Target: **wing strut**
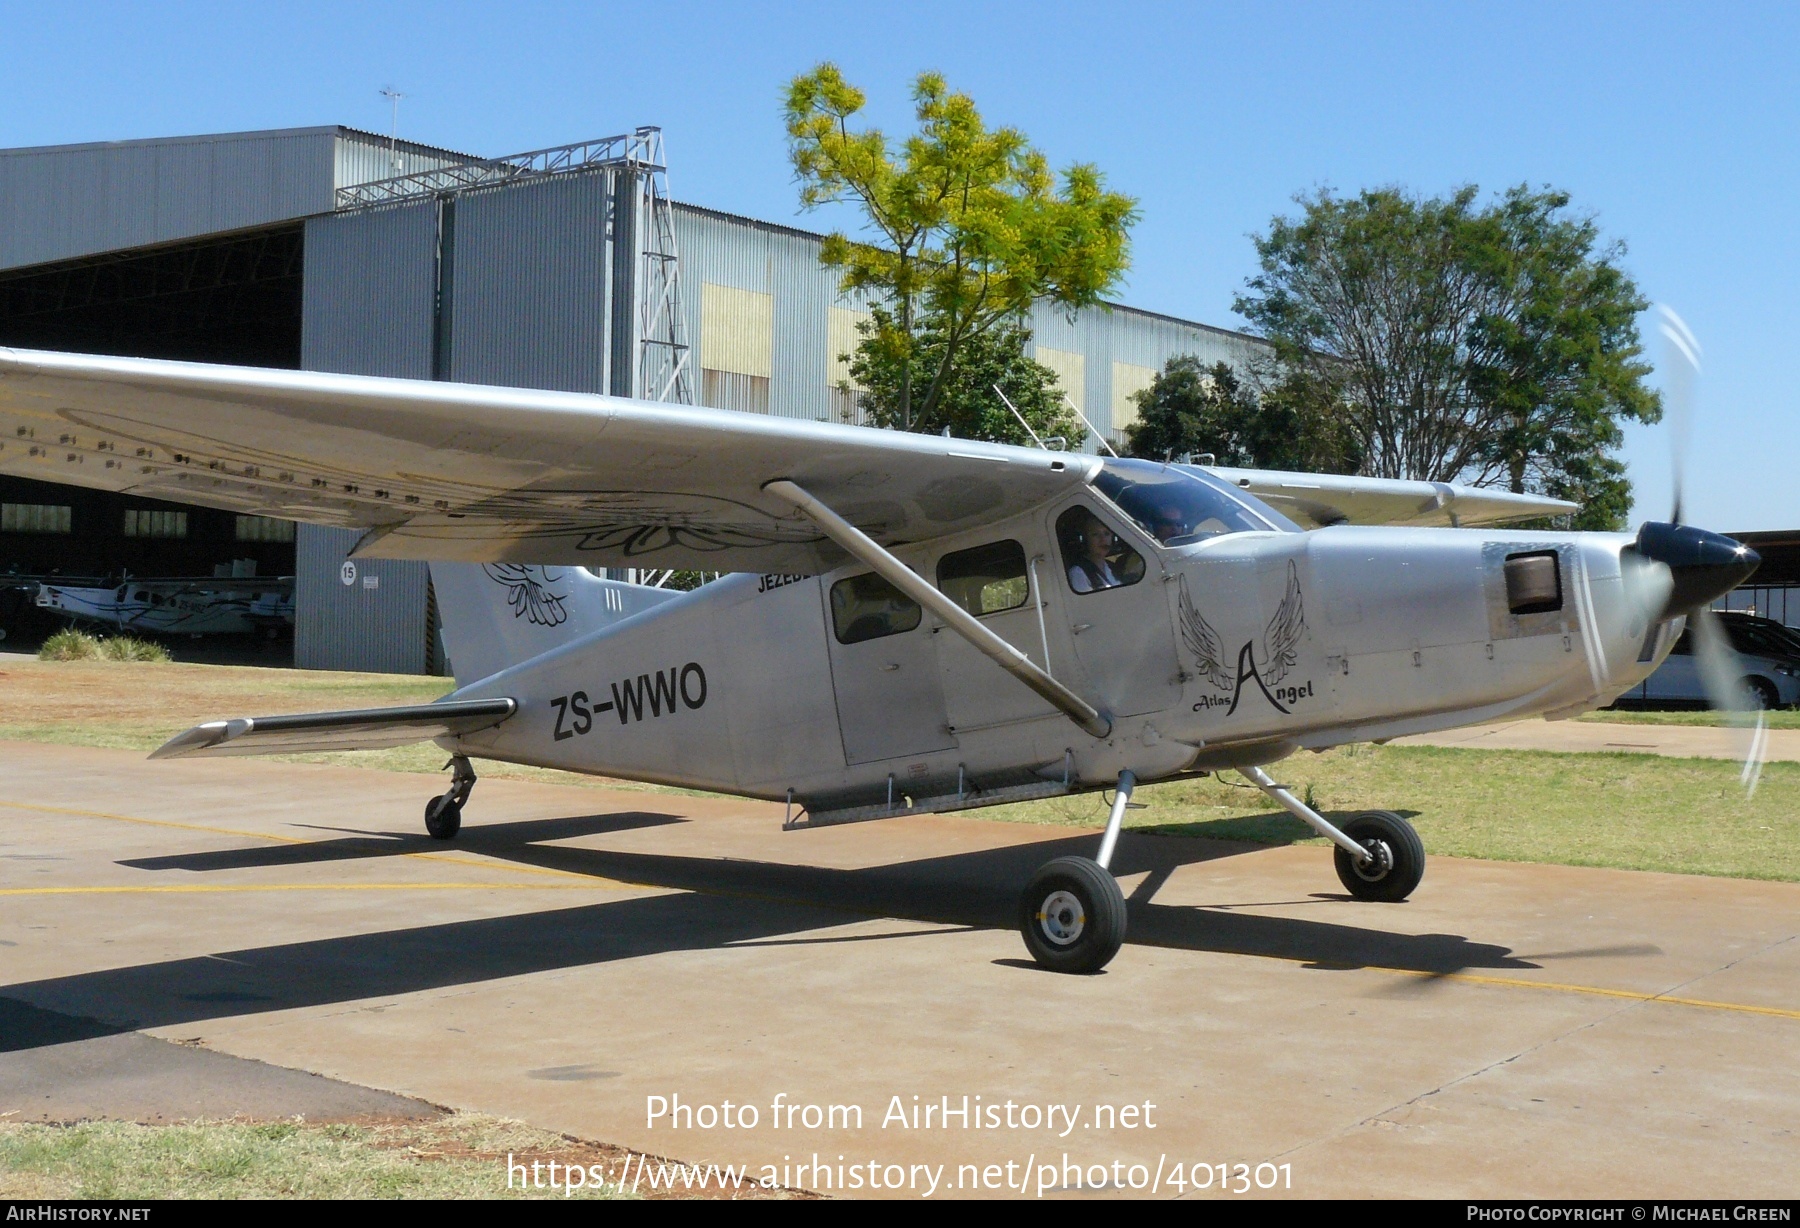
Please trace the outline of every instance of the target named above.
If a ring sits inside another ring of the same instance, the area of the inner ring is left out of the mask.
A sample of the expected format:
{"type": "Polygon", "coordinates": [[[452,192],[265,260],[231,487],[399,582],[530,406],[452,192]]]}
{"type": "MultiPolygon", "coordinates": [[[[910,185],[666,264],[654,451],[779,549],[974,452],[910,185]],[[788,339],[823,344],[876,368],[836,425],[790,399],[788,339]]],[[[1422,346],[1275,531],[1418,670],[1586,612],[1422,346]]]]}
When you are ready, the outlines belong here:
{"type": "Polygon", "coordinates": [[[896,557],[793,482],[784,479],[766,483],[764,491],[795,506],[830,539],[943,622],[950,629],[1066,715],[1089,734],[1097,738],[1107,738],[1113,726],[1110,719],[1034,663],[1030,659],[920,577],[896,557]]]}

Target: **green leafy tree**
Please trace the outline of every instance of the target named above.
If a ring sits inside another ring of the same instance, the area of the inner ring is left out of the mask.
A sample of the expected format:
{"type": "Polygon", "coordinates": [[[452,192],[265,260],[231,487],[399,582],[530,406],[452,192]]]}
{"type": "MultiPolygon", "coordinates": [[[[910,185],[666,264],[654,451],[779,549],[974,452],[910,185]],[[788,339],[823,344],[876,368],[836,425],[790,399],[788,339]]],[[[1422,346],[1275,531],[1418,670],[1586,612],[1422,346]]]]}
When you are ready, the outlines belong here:
{"type": "Polygon", "coordinates": [[[1057,177],[1019,130],[987,127],[968,95],[951,92],[937,73],[920,74],[913,90],[918,131],[895,149],[879,129],[850,127],[866,98],[827,62],[791,82],[784,107],[791,158],[805,208],[852,201],[862,212],[863,236],[830,233],[821,248],[822,262],[841,271],[842,290],[868,293],[888,305],[875,332],[861,344],[875,362],[895,365],[900,381],[892,406],[899,429],[931,429],[964,349],[972,340],[1001,327],[1016,327],[1031,304],[1046,299],[1072,310],[1091,305],[1119,282],[1128,264],[1127,232],[1137,216],[1133,199],[1104,189],[1102,176],[1092,165],[1076,164],[1057,177]],[[933,362],[920,360],[929,345],[933,362]]]}
{"type": "Polygon", "coordinates": [[[1325,190],[1299,199],[1301,217],[1278,217],[1256,242],[1261,269],[1233,306],[1271,341],[1284,372],[1310,377],[1318,388],[1338,387],[1364,471],[1379,476],[1495,484],[1581,500],[1580,527],[1620,527],[1630,498],[1623,467],[1612,454],[1621,441],[1621,420],[1657,421],[1660,401],[1647,387],[1635,317],[1648,305],[1621,266],[1623,244],[1605,244],[1592,217],[1572,213],[1567,193],[1518,186],[1484,207],[1471,185],[1446,198],[1423,199],[1389,188],[1342,199],[1325,190]]]}
{"type": "Polygon", "coordinates": [[[910,347],[891,344],[896,335],[890,310],[876,305],[869,321],[859,325],[865,340],[849,358],[850,374],[861,391],[862,412],[871,425],[933,433],[947,430],[954,437],[1029,445],[1034,441],[994,391],[997,386],[1044,443],[1058,437],[1070,448],[1080,443],[1086,433],[1064,399],[1056,373],[1033,360],[1025,351],[1032,335],[1015,321],[1005,320],[988,329],[965,337],[933,403],[915,409],[908,422],[905,391],[944,367],[943,352],[948,344],[949,323],[927,315],[910,347]]]}
{"type": "Polygon", "coordinates": [[[1126,431],[1130,455],[1160,460],[1211,453],[1220,465],[1319,472],[1355,472],[1360,459],[1344,413],[1340,391],[1335,384],[1322,385],[1305,371],[1290,372],[1260,393],[1225,362],[1206,365],[1194,355],[1172,357],[1148,388],[1134,395],[1139,417],[1126,431]]]}

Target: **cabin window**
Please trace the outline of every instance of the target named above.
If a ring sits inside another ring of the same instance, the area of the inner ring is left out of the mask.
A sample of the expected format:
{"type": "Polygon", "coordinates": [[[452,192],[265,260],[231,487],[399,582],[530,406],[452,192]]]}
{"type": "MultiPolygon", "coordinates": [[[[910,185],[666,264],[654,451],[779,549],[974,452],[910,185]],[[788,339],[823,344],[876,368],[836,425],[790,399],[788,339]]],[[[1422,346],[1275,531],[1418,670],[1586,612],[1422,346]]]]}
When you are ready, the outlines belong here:
{"type": "Polygon", "coordinates": [[[878,575],[868,573],[839,581],[829,590],[834,632],[838,641],[846,645],[910,631],[919,626],[922,616],[921,607],[878,575]]]}
{"type": "Polygon", "coordinates": [[[1056,521],[1056,533],[1069,586],[1075,593],[1084,594],[1135,584],[1144,576],[1145,561],[1138,552],[1124,543],[1106,522],[1086,507],[1078,505],[1065,511],[1056,521]]]}
{"type": "Polygon", "coordinates": [[[969,613],[978,617],[1024,606],[1029,596],[1025,553],[1018,541],[1006,540],[945,555],[939,562],[937,570],[938,587],[943,593],[969,613]]]}

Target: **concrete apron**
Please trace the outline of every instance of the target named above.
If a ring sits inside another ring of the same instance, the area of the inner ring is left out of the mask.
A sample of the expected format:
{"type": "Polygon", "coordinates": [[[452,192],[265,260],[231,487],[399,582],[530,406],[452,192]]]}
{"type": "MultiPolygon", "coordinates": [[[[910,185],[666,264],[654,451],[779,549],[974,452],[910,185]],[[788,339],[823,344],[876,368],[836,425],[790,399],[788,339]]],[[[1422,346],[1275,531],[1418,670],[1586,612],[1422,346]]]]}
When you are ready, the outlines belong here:
{"type": "Polygon", "coordinates": [[[1131,940],[1104,975],[1077,979],[1036,971],[1011,925],[1018,888],[1050,856],[1093,850],[1094,834],[942,816],[781,834],[779,806],[659,793],[483,780],[454,845],[426,839],[419,812],[438,783],[424,776],[239,760],[148,764],[137,753],[0,743],[0,997],[381,1089],[688,1160],[773,1165],[777,1181],[838,1193],[951,1194],[1088,1193],[1092,1178],[1170,1196],[1263,1180],[1288,1196],[1789,1196],[1800,1120],[1800,885],[1437,859],[1409,904],[1365,905],[1345,898],[1321,847],[1272,848],[1127,834],[1114,863],[1132,900],[1131,940]],[[669,1105],[755,1107],[755,1126],[647,1116],[656,1096],[669,1105]],[[808,1129],[808,1105],[837,1116],[808,1129]]]}

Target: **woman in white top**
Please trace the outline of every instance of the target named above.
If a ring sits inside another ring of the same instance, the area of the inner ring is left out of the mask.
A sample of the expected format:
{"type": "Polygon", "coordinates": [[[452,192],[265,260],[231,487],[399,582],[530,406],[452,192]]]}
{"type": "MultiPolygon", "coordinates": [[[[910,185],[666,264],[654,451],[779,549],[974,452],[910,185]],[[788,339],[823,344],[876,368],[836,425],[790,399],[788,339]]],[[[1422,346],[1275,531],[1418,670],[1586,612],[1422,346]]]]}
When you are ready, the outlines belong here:
{"type": "Polygon", "coordinates": [[[1097,518],[1090,515],[1080,535],[1081,554],[1069,564],[1068,575],[1071,588],[1078,593],[1088,593],[1120,585],[1121,581],[1113,572],[1108,557],[1117,547],[1117,539],[1110,529],[1097,518]]]}

